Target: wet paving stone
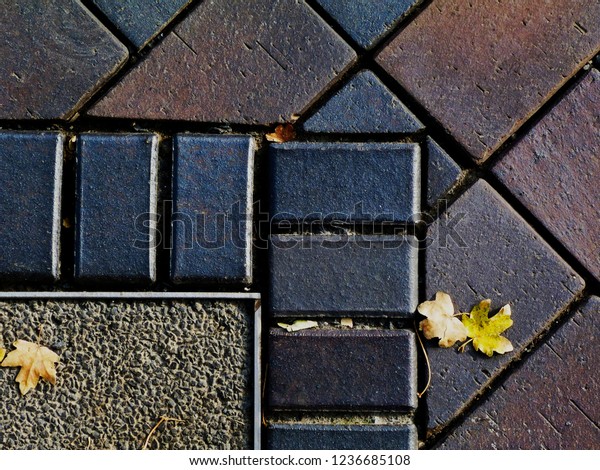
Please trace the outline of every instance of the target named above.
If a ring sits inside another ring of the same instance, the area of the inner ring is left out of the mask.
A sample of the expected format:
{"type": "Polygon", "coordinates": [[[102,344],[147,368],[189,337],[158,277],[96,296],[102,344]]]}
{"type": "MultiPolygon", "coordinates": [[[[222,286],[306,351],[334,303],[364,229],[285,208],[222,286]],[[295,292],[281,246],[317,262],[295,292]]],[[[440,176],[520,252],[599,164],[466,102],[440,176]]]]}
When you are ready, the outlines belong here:
{"type": "Polygon", "coordinates": [[[21,132],[1,131],[0,136],[0,221],[2,245],[0,260],[0,278],[4,281],[53,281],[59,276],[59,255],[61,187],[63,152],[63,134],[48,132],[21,132]]]}
{"type": "Polygon", "coordinates": [[[71,117],[92,95],[101,86],[121,68],[128,56],[127,49],[77,0],[62,0],[60,8],[53,2],[6,2],[0,9],[0,23],[6,25],[0,43],[0,89],[4,91],[0,96],[0,119],[65,119],[71,117]]]}
{"type": "Polygon", "coordinates": [[[480,406],[438,446],[444,449],[599,449],[600,445],[600,410],[598,406],[600,383],[597,372],[600,362],[598,355],[591,346],[600,342],[600,298],[592,297],[585,301],[572,317],[516,371],[480,406]]]}
{"type": "Polygon", "coordinates": [[[459,165],[450,157],[446,151],[442,148],[431,138],[427,137],[425,145],[427,149],[427,206],[434,207],[445,194],[455,185],[462,175],[462,171],[459,165]]]}
{"type": "Polygon", "coordinates": [[[372,71],[364,70],[355,75],[348,83],[333,96],[314,114],[303,124],[303,129],[308,132],[321,133],[412,133],[420,131],[425,128],[408,109],[379,79],[372,71]]]}
{"type": "Polygon", "coordinates": [[[316,424],[306,425],[273,424],[268,427],[266,432],[267,449],[276,450],[409,450],[417,448],[417,432],[414,425],[391,426],[356,425],[320,425],[316,424]]]}
{"type": "Polygon", "coordinates": [[[280,328],[272,328],[269,333],[269,373],[266,392],[268,405],[276,409],[409,410],[416,407],[416,348],[414,332],[406,330],[310,330],[290,333],[280,328]]]}
{"type": "Polygon", "coordinates": [[[141,48],[162,30],[191,0],[126,0],[118,2],[111,0],[91,0],[103,12],[112,23],[118,27],[137,48],[141,48]]]}
{"type": "Polygon", "coordinates": [[[387,33],[392,30],[395,25],[421,1],[419,0],[354,0],[350,2],[346,0],[316,0],[351,37],[363,48],[371,48],[387,33]]]}
{"type": "Polygon", "coordinates": [[[174,174],[172,226],[173,234],[173,246],[171,262],[171,279],[177,283],[200,283],[205,282],[250,283],[252,278],[252,191],[255,142],[250,136],[227,136],[180,134],[174,138],[174,174]]]}
{"type": "Polygon", "coordinates": [[[270,237],[269,260],[270,281],[269,285],[270,311],[276,317],[297,316],[362,317],[380,317],[411,318],[418,302],[417,281],[418,273],[417,240],[411,236],[286,235],[274,235],[270,237]]]}
{"type": "Polygon", "coordinates": [[[157,191],[158,136],[151,134],[82,134],[77,137],[77,197],[75,278],[82,283],[120,283],[146,285],[154,281],[156,276],[156,251],[159,238],[156,225],[157,191]]]}
{"type": "Polygon", "coordinates": [[[377,58],[378,62],[468,150],[475,161],[482,162],[486,159],[600,49],[600,4],[567,0],[560,0],[541,4],[512,0],[493,2],[464,2],[460,0],[434,0],[389,44],[377,58]]]}
{"type": "Polygon", "coordinates": [[[491,298],[493,313],[507,302],[511,307],[514,324],[505,334],[514,346],[514,352],[490,358],[470,348],[462,355],[455,349],[442,349],[433,341],[428,342],[427,347],[432,366],[432,384],[426,395],[429,428],[441,428],[475,398],[480,391],[543,330],[559,315],[583,288],[583,281],[486,182],[479,180],[452,205],[429,229],[426,253],[426,298],[432,299],[437,291],[443,291],[451,295],[456,309],[468,311],[481,300],[491,298]]]}
{"type": "Polygon", "coordinates": [[[237,2],[235,8],[226,0],[207,0],[201,4],[180,24],[134,69],[122,80],[90,111],[91,115],[131,118],[192,120],[197,121],[267,124],[288,120],[295,113],[301,114],[339,74],[355,60],[356,54],[304,1],[256,0],[237,2]]]}
{"type": "Polygon", "coordinates": [[[292,143],[271,145],[269,149],[271,200],[271,216],[275,221],[288,220],[295,223],[316,221],[361,222],[383,221],[388,222],[402,222],[413,221],[420,208],[420,150],[418,144],[374,143],[292,143]]]}
{"type": "Polygon", "coordinates": [[[494,172],[505,185],[578,259],[600,281],[600,251],[597,244],[600,239],[600,188],[598,181],[600,177],[600,72],[592,69],[585,77],[512,148],[502,158],[494,168],[494,172]]]}

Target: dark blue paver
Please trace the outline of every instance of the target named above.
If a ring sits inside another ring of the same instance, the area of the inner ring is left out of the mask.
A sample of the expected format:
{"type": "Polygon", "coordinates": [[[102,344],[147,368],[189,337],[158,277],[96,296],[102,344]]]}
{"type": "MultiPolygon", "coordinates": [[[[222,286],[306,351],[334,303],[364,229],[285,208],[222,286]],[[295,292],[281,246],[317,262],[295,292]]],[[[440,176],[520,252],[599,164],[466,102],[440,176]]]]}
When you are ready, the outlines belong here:
{"type": "Polygon", "coordinates": [[[398,410],[403,411],[414,409],[417,403],[416,388],[416,346],[414,332],[407,330],[307,330],[290,333],[281,328],[272,328],[269,333],[269,366],[266,397],[269,406],[278,409],[398,410]]]}
{"type": "Polygon", "coordinates": [[[402,425],[398,426],[382,425],[329,425],[307,424],[296,425],[284,424],[273,424],[268,427],[266,433],[267,449],[276,450],[409,450],[417,448],[417,432],[414,425],[402,425]]]}
{"type": "Polygon", "coordinates": [[[108,18],[114,24],[121,30],[134,45],[141,48],[163,29],[178,12],[191,2],[191,0],[122,0],[117,2],[113,0],[91,0],[108,18]]]}
{"type": "Polygon", "coordinates": [[[0,278],[4,280],[51,281],[57,278],[59,273],[60,199],[63,152],[63,136],[58,133],[12,132],[0,132],[0,278]]]}
{"type": "Polygon", "coordinates": [[[158,237],[152,213],[156,216],[157,183],[156,178],[158,136],[151,134],[81,134],[77,140],[77,197],[75,278],[81,282],[94,282],[148,284],[155,279],[155,260],[158,237]]]}
{"type": "Polygon", "coordinates": [[[374,143],[287,143],[271,146],[269,152],[271,191],[271,215],[275,221],[283,220],[302,221],[307,222],[337,220],[351,222],[373,221],[402,222],[409,220],[420,210],[420,152],[417,144],[374,143]]]}
{"type": "Polygon", "coordinates": [[[395,24],[417,4],[420,0],[316,0],[361,47],[368,48],[374,46],[379,39],[393,28],[395,24]]]}
{"type": "Polygon", "coordinates": [[[411,317],[416,308],[418,296],[417,289],[417,243],[413,237],[320,235],[311,236],[291,235],[273,235],[270,240],[269,257],[270,277],[270,309],[274,316],[297,316],[316,315],[334,317],[348,316],[361,317],[387,316],[394,317],[411,317]]]}
{"type": "Polygon", "coordinates": [[[179,135],[174,138],[173,241],[171,276],[174,282],[225,282],[250,283],[252,274],[251,249],[253,159],[255,144],[251,137],[243,136],[179,135]]]}
{"type": "Polygon", "coordinates": [[[319,133],[412,133],[423,130],[424,126],[418,120],[398,98],[385,86],[373,72],[366,70],[360,72],[355,76],[340,90],[325,103],[321,108],[304,123],[303,127],[305,131],[319,133]]]}
{"type": "Polygon", "coordinates": [[[435,206],[440,198],[444,196],[460,178],[462,171],[459,165],[432,139],[429,136],[426,141],[427,153],[427,205],[431,207],[435,206]]]}

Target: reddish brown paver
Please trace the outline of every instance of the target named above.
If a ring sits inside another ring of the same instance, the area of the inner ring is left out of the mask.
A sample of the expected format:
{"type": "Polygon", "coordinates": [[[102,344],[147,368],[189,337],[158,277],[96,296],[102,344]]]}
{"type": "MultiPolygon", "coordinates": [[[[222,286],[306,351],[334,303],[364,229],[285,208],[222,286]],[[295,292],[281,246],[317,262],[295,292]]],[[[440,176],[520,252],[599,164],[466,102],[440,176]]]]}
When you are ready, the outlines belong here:
{"type": "Polygon", "coordinates": [[[496,392],[441,443],[440,448],[448,449],[600,449],[600,380],[597,372],[600,367],[600,358],[592,346],[600,343],[600,298],[593,297],[545,344],[540,347],[496,392]]]}
{"type": "Polygon", "coordinates": [[[90,111],[91,115],[130,118],[191,120],[242,123],[270,123],[289,119],[292,114],[301,112],[357,57],[351,48],[302,1],[268,0],[234,1],[213,0],[204,2],[103,99],[90,111]]]}
{"type": "Polygon", "coordinates": [[[402,31],[378,57],[379,63],[441,123],[471,154],[475,161],[483,162],[530,116],[600,49],[600,1],[561,0],[536,2],[517,0],[434,0],[423,12],[402,31]]]}
{"type": "Polygon", "coordinates": [[[52,1],[4,2],[0,8],[0,24],[4,25],[0,43],[0,119],[49,119],[68,118],[74,114],[82,104],[120,68],[128,57],[127,49],[77,0],[62,0],[59,7],[52,1]]]}
{"type": "Polygon", "coordinates": [[[494,168],[495,173],[507,187],[579,260],[589,270],[600,280],[600,186],[598,182],[600,178],[600,72],[592,69],[574,89],[534,126],[532,130],[510,150],[494,168]]]}

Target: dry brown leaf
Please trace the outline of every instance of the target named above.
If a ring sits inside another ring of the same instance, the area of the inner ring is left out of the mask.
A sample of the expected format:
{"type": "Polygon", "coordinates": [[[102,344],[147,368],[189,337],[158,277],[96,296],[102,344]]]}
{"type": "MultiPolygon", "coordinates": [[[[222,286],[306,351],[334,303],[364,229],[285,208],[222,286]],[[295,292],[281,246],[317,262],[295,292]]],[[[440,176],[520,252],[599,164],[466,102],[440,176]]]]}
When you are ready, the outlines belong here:
{"type": "Polygon", "coordinates": [[[265,136],[267,140],[271,142],[282,143],[290,141],[294,139],[296,135],[294,128],[292,124],[286,123],[287,124],[278,125],[273,133],[266,134],[265,136]]]}
{"type": "Polygon", "coordinates": [[[467,329],[459,319],[454,316],[454,307],[451,299],[449,295],[443,292],[437,292],[436,297],[434,301],[427,301],[418,305],[418,312],[428,318],[420,322],[419,326],[426,339],[440,338],[439,346],[445,348],[451,347],[458,341],[465,341],[467,337],[467,329]]]}
{"type": "Polygon", "coordinates": [[[318,327],[318,323],[314,321],[308,320],[296,320],[293,324],[279,323],[278,322],[278,326],[285,329],[289,332],[294,332],[318,327]]]}
{"type": "Polygon", "coordinates": [[[30,390],[36,387],[40,377],[55,385],[56,375],[55,363],[59,361],[59,356],[49,349],[32,342],[17,340],[12,344],[16,349],[8,353],[5,359],[0,365],[4,367],[21,367],[16,379],[20,386],[21,395],[25,395],[30,390]]]}

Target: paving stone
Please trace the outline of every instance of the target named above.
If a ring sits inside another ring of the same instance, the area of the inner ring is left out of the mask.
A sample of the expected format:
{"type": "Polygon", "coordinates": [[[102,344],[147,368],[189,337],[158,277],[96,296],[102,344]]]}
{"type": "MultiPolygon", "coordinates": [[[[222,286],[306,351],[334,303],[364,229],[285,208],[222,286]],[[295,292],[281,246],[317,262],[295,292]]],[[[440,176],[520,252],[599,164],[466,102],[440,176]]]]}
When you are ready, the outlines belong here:
{"type": "Polygon", "coordinates": [[[510,0],[496,2],[452,0],[435,0],[389,44],[377,58],[378,62],[460,142],[478,163],[485,160],[600,49],[600,3],[580,2],[573,0],[559,0],[542,4],[510,0]]]}
{"type": "Polygon", "coordinates": [[[63,148],[63,134],[48,132],[20,132],[2,131],[0,135],[0,221],[2,244],[0,260],[0,276],[1,280],[52,281],[59,276],[60,213],[63,148]]]}
{"type": "Polygon", "coordinates": [[[15,381],[18,369],[0,366],[0,446],[3,450],[18,449],[141,449],[149,433],[163,415],[184,420],[160,426],[149,441],[149,449],[214,449],[227,450],[252,448],[253,418],[252,414],[253,312],[247,302],[195,301],[53,301],[38,300],[27,302],[0,302],[0,343],[7,347],[18,338],[36,341],[43,325],[42,343],[60,355],[60,361],[57,367],[57,384],[53,386],[43,380],[23,398],[15,381]]]}
{"type": "Polygon", "coordinates": [[[428,352],[432,366],[432,385],[427,394],[428,428],[442,427],[477,395],[497,374],[527,346],[536,335],[549,325],[583,288],[583,281],[488,184],[480,180],[448,208],[447,212],[429,228],[426,253],[426,297],[430,300],[440,290],[450,294],[458,310],[467,311],[482,299],[491,298],[493,310],[507,303],[511,305],[514,324],[505,335],[514,345],[514,352],[490,358],[469,348],[463,355],[455,350],[440,349],[434,341],[428,342],[428,352]]]}
{"type": "Polygon", "coordinates": [[[421,0],[354,0],[350,3],[346,0],[316,0],[351,37],[363,48],[371,48],[401,20],[421,0]]]}
{"type": "Polygon", "coordinates": [[[157,186],[158,136],[151,134],[83,134],[77,137],[77,196],[75,278],[81,282],[103,282],[141,284],[149,284],[155,280],[156,270],[156,249],[160,239],[157,230],[155,216],[157,209],[157,186]]]}
{"type": "Polygon", "coordinates": [[[271,199],[271,216],[274,221],[286,220],[310,222],[314,221],[333,220],[352,222],[376,221],[395,222],[405,222],[413,219],[420,209],[420,150],[418,144],[374,143],[313,143],[297,142],[274,145],[269,148],[271,199]]]}
{"type": "Polygon", "coordinates": [[[324,425],[301,425],[273,424],[266,429],[267,448],[273,450],[409,450],[417,448],[417,431],[413,425],[393,426],[351,425],[346,426],[324,425]]]}
{"type": "Polygon", "coordinates": [[[103,12],[112,23],[117,26],[138,49],[142,48],[168,24],[192,0],[125,0],[117,3],[112,0],[91,0],[103,12]]]}
{"type": "Polygon", "coordinates": [[[600,72],[593,70],[549,112],[513,147],[508,151],[494,168],[494,172],[512,193],[578,258],[581,263],[600,280],[600,251],[598,244],[600,237],[600,187],[598,183],[600,176],[600,83],[600,72]]]}
{"type": "Polygon", "coordinates": [[[301,114],[332,81],[355,60],[356,55],[304,1],[264,0],[236,1],[234,6],[229,0],[207,0],[201,4],[180,24],[134,69],[109,92],[91,111],[91,115],[132,118],[192,120],[197,121],[269,124],[278,121],[283,122],[296,113],[301,114]]]}
{"type": "Polygon", "coordinates": [[[58,7],[55,2],[39,2],[31,0],[22,2],[5,2],[0,11],[0,23],[6,25],[0,40],[0,89],[4,90],[0,98],[0,119],[66,119],[73,115],[125,62],[128,56],[127,49],[77,0],[62,0],[58,7]]]}
{"type": "Polygon", "coordinates": [[[250,283],[252,279],[251,249],[252,245],[252,191],[255,142],[250,136],[230,136],[179,134],[174,139],[174,195],[172,223],[173,241],[171,276],[175,283],[210,282],[225,282],[250,283]]]}
{"type": "Polygon", "coordinates": [[[304,130],[308,132],[323,133],[413,133],[423,130],[424,126],[392,92],[370,70],[363,70],[357,74],[340,90],[334,95],[303,124],[304,130]]]}
{"type": "Polygon", "coordinates": [[[273,235],[270,239],[269,257],[270,279],[269,287],[271,312],[275,317],[298,316],[363,317],[412,317],[418,302],[417,282],[418,272],[417,266],[418,244],[413,236],[368,236],[322,235],[309,236],[295,235],[273,235]]]}
{"type": "Polygon", "coordinates": [[[414,332],[407,330],[308,330],[290,333],[281,328],[272,328],[269,333],[269,374],[266,393],[269,406],[279,409],[408,410],[416,408],[416,348],[414,332]]]}
{"type": "Polygon", "coordinates": [[[431,138],[427,137],[426,141],[427,153],[427,205],[431,207],[435,206],[438,202],[457,182],[462,175],[462,171],[459,165],[431,138]]]}
{"type": "Polygon", "coordinates": [[[600,362],[598,355],[592,346],[600,343],[600,298],[592,297],[544,344],[514,373],[510,376],[500,388],[441,443],[440,447],[446,449],[600,449],[600,410],[598,406],[600,383],[597,372],[600,362]]]}

